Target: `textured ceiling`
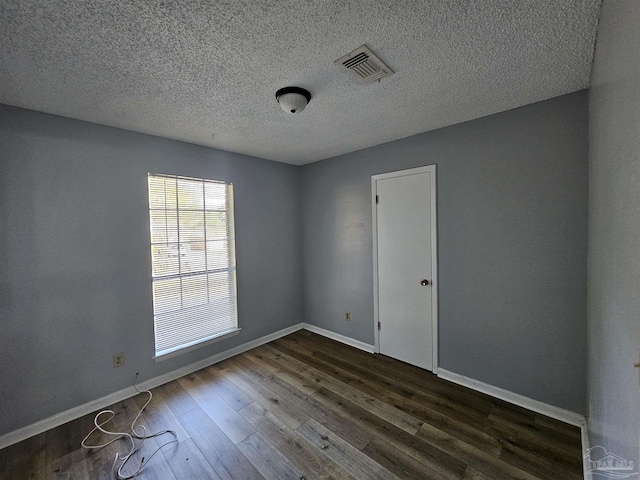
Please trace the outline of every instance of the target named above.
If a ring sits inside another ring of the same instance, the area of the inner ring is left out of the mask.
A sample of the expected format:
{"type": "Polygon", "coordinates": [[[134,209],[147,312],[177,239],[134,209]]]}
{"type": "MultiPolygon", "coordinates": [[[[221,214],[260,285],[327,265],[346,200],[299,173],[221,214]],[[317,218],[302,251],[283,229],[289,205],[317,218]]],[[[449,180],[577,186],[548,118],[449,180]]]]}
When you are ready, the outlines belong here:
{"type": "Polygon", "coordinates": [[[163,1],[141,0],[1,0],[0,5],[0,102],[12,105],[294,164],[303,164],[531,103],[588,87],[600,0],[271,0],[163,1]],[[371,86],[360,86],[332,62],[364,43],[397,73],[371,86]],[[314,95],[305,112],[294,115],[284,113],[273,98],[277,89],[290,85],[305,87],[314,95]]]}

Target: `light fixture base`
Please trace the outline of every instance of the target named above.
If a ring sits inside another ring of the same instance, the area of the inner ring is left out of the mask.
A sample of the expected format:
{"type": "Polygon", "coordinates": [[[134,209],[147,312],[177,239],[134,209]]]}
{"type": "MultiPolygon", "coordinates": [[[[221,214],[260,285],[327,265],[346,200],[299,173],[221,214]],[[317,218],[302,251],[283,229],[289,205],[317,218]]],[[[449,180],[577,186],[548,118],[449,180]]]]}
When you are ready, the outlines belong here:
{"type": "Polygon", "coordinates": [[[310,92],[300,87],[291,86],[279,89],[276,93],[276,99],[283,110],[288,113],[298,113],[304,110],[311,98],[310,92]]]}

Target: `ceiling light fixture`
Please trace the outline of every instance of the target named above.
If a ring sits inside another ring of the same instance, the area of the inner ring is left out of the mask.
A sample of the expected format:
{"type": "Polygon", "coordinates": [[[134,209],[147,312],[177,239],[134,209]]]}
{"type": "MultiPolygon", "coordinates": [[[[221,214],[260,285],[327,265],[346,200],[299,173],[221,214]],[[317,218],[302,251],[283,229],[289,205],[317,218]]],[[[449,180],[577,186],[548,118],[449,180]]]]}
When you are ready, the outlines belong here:
{"type": "Polygon", "coordinates": [[[287,87],[279,89],[276,93],[276,99],[284,112],[291,113],[298,113],[303,111],[311,98],[311,94],[306,90],[299,87],[287,87]]]}

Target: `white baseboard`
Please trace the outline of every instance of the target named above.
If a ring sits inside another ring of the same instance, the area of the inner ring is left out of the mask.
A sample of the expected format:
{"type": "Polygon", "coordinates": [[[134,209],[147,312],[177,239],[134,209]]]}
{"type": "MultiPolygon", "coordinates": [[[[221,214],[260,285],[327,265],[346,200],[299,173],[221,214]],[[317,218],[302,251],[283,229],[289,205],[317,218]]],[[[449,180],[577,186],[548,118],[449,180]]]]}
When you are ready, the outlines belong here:
{"type": "MultiPolygon", "coordinates": [[[[0,436],[0,449],[4,448],[83,416],[85,415],[136,395],[137,393],[133,386],[126,388],[54,415],[24,427],[0,436]]],[[[151,389],[172,381],[226,359],[304,328],[304,324],[300,323],[259,338],[178,369],[137,384],[139,389],[151,389]]]]}
{"type": "Polygon", "coordinates": [[[568,410],[541,402],[522,395],[469,378],[440,368],[438,372],[438,377],[483,393],[488,395],[522,407],[572,425],[582,428],[586,423],[585,416],[568,410]]]}
{"type": "Polygon", "coordinates": [[[581,438],[583,461],[583,474],[585,480],[591,480],[591,475],[587,473],[589,471],[590,467],[587,456],[587,452],[590,447],[589,440],[588,427],[588,423],[585,421],[585,425],[581,427],[581,438]]]}
{"type": "Polygon", "coordinates": [[[369,353],[374,353],[375,349],[374,345],[367,344],[349,337],[339,334],[330,331],[310,324],[304,323],[303,326],[304,329],[342,343],[359,349],[369,353]]]}

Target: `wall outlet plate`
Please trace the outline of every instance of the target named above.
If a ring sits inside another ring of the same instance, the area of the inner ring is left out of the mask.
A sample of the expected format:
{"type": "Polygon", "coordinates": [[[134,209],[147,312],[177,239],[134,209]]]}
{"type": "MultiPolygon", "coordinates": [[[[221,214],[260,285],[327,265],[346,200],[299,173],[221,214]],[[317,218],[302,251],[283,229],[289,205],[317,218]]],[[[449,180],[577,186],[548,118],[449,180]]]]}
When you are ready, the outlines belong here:
{"type": "Polygon", "coordinates": [[[120,367],[124,365],[124,354],[125,353],[121,352],[113,355],[113,367],[115,368],[120,367]]]}
{"type": "Polygon", "coordinates": [[[351,319],[350,311],[349,313],[348,310],[345,314],[345,320],[350,321],[351,319]]]}

